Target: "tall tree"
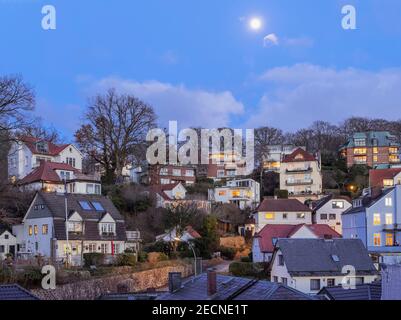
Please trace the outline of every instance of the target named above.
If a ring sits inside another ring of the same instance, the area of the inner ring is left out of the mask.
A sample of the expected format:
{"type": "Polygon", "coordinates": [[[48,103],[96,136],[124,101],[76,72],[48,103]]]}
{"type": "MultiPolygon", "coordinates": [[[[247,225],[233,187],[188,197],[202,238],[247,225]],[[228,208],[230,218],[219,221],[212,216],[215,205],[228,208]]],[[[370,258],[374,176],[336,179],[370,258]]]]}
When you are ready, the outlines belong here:
{"type": "Polygon", "coordinates": [[[97,163],[101,165],[104,171],[105,182],[113,183],[119,180],[122,176],[122,170],[127,164],[131,164],[134,159],[138,159],[140,155],[144,156],[143,149],[147,132],[155,126],[156,116],[152,107],[131,95],[125,94],[118,94],[115,89],[111,89],[105,94],[99,94],[90,100],[85,115],[85,122],[75,134],[76,140],[82,151],[94,159],[97,163]]]}

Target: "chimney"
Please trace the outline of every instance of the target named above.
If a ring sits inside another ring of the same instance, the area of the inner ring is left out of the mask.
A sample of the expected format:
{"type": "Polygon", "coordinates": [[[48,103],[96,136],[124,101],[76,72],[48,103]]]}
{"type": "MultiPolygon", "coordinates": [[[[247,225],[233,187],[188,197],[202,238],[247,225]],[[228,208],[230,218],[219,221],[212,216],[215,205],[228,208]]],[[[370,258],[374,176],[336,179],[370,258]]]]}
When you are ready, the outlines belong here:
{"type": "Polygon", "coordinates": [[[209,269],[207,273],[207,293],[209,296],[214,295],[217,291],[217,277],[216,270],[212,268],[213,269],[209,269]]]}
{"type": "Polygon", "coordinates": [[[169,287],[169,292],[172,293],[173,293],[181,289],[182,281],[180,272],[170,272],[169,275],[168,283],[169,287]]]}

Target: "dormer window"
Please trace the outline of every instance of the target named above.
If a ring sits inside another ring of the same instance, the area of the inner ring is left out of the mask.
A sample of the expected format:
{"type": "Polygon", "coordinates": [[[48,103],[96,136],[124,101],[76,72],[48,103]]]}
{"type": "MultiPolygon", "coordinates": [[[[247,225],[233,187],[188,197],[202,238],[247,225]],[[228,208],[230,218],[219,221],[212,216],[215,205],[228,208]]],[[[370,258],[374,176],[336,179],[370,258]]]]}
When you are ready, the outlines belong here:
{"type": "Polygon", "coordinates": [[[82,222],[73,221],[69,221],[68,224],[68,231],[69,233],[80,234],[83,232],[83,226],[82,222]]]}
{"type": "Polygon", "coordinates": [[[36,148],[37,152],[42,153],[48,153],[48,143],[45,141],[40,141],[36,143],[36,148]]]}
{"type": "Polygon", "coordinates": [[[101,235],[115,235],[116,231],[116,227],[115,223],[100,223],[100,227],[101,235]]]}
{"type": "Polygon", "coordinates": [[[358,138],[354,140],[355,146],[362,146],[362,147],[366,146],[366,139],[365,139],[358,138]]]}

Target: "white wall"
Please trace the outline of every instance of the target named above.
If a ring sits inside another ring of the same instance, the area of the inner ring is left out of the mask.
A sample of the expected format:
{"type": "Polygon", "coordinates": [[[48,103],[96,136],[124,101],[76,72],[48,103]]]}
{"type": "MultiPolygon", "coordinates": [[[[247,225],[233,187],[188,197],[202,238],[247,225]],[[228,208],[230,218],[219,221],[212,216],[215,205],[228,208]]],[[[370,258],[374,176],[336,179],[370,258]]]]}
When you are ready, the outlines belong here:
{"type": "Polygon", "coordinates": [[[70,158],[75,158],[75,168],[79,170],[82,170],[82,155],[77,148],[73,145],[70,145],[64,149],[55,159],[55,162],[58,162],[67,163],[67,157],[70,158]]]}
{"type": "Polygon", "coordinates": [[[316,211],[316,223],[319,224],[324,224],[328,225],[336,231],[341,234],[342,234],[342,226],[341,219],[342,213],[348,209],[352,206],[348,201],[341,199],[332,199],[326,203],[323,207],[316,211]],[[333,201],[341,201],[345,204],[343,209],[333,209],[333,201]],[[327,214],[327,219],[321,219],[321,214],[327,214]],[[330,218],[330,214],[334,214],[336,215],[336,219],[328,219],[330,218]]]}
{"type": "Polygon", "coordinates": [[[26,219],[23,225],[24,230],[23,233],[24,234],[25,250],[26,252],[30,252],[34,254],[40,254],[44,256],[51,257],[51,240],[53,236],[53,220],[50,216],[45,218],[26,219]],[[44,224],[48,224],[48,230],[47,234],[42,234],[42,227],[44,224]],[[35,224],[38,228],[38,234],[35,236],[34,229],[35,224]],[[32,226],[32,231],[33,229],[32,235],[29,235],[29,226],[32,226]],[[35,247],[37,242],[37,248],[35,247]]]}
{"type": "Polygon", "coordinates": [[[14,253],[17,253],[17,244],[16,237],[8,231],[7,230],[0,234],[0,246],[3,246],[4,250],[4,252],[0,252],[0,260],[4,260],[6,256],[6,254],[10,253],[10,246],[14,246],[14,253]]]}
{"type": "Polygon", "coordinates": [[[266,214],[270,212],[257,212],[257,214],[255,214],[256,224],[256,231],[259,232],[265,225],[270,224],[289,224],[293,225],[306,223],[304,224],[312,224],[312,214],[311,212],[274,212],[274,219],[266,219],[266,214]],[[305,218],[303,219],[297,218],[297,213],[305,213],[305,218]],[[287,214],[287,219],[283,219],[283,215],[285,213],[287,214]]]}

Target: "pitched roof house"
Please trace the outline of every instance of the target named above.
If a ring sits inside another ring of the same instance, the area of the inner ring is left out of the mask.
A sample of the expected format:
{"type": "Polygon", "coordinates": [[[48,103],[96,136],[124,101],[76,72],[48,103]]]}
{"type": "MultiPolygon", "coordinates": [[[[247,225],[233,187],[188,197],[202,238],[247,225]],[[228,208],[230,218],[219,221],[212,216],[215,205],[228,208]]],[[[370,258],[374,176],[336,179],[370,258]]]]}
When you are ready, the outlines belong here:
{"type": "Polygon", "coordinates": [[[301,224],[297,225],[265,225],[254,237],[252,246],[253,262],[269,262],[274,252],[274,245],[279,239],[286,238],[319,238],[324,239],[341,238],[341,235],[327,225],[321,224],[301,224]]]}
{"type": "Polygon", "coordinates": [[[97,195],[71,194],[66,195],[55,193],[37,192],[23,220],[23,243],[21,250],[26,253],[38,254],[58,260],[66,259],[71,257],[76,264],[81,263],[81,254],[88,252],[99,252],[112,255],[123,252],[126,235],[124,219],[108,197],[97,195]],[[66,213],[68,220],[66,224],[66,213]]]}
{"type": "Polygon", "coordinates": [[[39,298],[34,295],[29,291],[17,284],[3,284],[5,285],[0,285],[0,301],[3,300],[39,300],[39,298]]]}
{"type": "Polygon", "coordinates": [[[318,296],[325,300],[351,300],[355,301],[376,300],[381,300],[382,293],[382,289],[381,282],[374,282],[372,283],[355,285],[355,288],[348,288],[342,285],[331,287],[325,287],[319,291],[318,296]]]}
{"type": "Polygon", "coordinates": [[[370,187],[374,187],[385,188],[392,187],[397,184],[401,184],[401,168],[390,168],[386,169],[378,169],[370,170],[369,173],[369,183],[370,187]]]}
{"type": "Polygon", "coordinates": [[[273,282],[281,282],[289,286],[308,294],[316,294],[324,287],[329,287],[341,284],[346,280],[352,284],[371,283],[377,278],[378,273],[361,240],[357,239],[278,239],[270,266],[271,274],[271,278],[273,282]],[[350,272],[349,276],[346,275],[350,272]]]}

